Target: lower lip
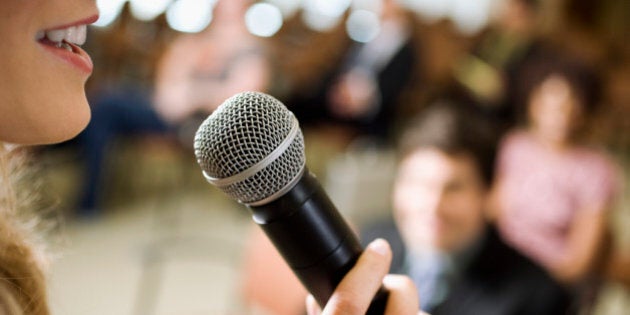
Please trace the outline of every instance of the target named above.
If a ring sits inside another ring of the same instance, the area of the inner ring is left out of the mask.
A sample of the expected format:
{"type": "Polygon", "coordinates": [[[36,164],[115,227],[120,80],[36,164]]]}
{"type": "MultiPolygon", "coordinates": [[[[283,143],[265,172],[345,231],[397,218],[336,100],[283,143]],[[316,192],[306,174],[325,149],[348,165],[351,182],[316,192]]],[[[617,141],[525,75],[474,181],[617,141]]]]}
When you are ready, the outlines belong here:
{"type": "Polygon", "coordinates": [[[73,44],[68,44],[72,47],[72,51],[69,51],[64,48],[59,48],[50,43],[39,42],[48,51],[54,54],[68,64],[72,66],[87,75],[91,74],[93,70],[93,65],[92,61],[90,57],[84,50],[77,46],[73,44]]]}

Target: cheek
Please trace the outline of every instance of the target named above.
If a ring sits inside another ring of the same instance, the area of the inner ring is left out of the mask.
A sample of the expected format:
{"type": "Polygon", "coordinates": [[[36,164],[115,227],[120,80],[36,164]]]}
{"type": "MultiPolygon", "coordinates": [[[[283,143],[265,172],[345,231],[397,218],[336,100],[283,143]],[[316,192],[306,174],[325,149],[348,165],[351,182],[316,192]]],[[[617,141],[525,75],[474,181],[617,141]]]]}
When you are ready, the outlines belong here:
{"type": "Polygon", "coordinates": [[[409,194],[408,189],[404,188],[399,185],[397,185],[394,190],[393,199],[393,206],[395,210],[395,214],[399,217],[403,218],[407,216],[410,211],[413,207],[409,199],[409,194]]]}
{"type": "Polygon", "coordinates": [[[484,217],[483,214],[483,208],[484,202],[479,193],[471,193],[463,194],[450,199],[444,206],[444,209],[441,213],[445,222],[449,225],[448,229],[454,238],[465,238],[465,239],[473,237],[476,232],[483,224],[484,217]]]}
{"type": "Polygon", "coordinates": [[[394,190],[393,202],[396,215],[402,219],[415,219],[421,217],[427,216],[429,211],[426,204],[427,198],[426,194],[422,190],[412,186],[398,185],[394,190]]]}
{"type": "Polygon", "coordinates": [[[434,221],[434,212],[427,208],[422,193],[415,189],[408,189],[396,188],[394,191],[394,216],[397,226],[406,245],[410,248],[416,250],[426,249],[428,247],[433,247],[435,230],[434,221]]]}

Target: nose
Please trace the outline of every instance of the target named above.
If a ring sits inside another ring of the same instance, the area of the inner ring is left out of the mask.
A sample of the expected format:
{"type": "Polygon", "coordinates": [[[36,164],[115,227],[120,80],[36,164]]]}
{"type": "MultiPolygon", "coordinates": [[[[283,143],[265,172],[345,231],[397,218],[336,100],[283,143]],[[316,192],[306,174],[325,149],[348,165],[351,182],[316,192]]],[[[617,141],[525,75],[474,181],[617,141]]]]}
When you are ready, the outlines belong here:
{"type": "Polygon", "coordinates": [[[445,215],[447,211],[446,202],[446,195],[444,189],[440,189],[435,192],[433,197],[431,201],[432,205],[431,209],[432,216],[436,218],[443,218],[445,215]]]}
{"type": "Polygon", "coordinates": [[[415,207],[419,212],[424,213],[427,217],[434,218],[440,217],[444,211],[444,190],[440,189],[432,189],[424,193],[416,196],[415,201],[416,199],[415,207]]]}

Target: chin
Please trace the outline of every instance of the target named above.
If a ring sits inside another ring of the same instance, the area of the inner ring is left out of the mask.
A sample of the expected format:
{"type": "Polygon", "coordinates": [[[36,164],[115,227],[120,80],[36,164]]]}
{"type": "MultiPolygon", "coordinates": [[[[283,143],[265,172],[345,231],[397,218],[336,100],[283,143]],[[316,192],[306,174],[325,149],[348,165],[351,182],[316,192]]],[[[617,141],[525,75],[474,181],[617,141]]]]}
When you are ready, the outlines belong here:
{"type": "Polygon", "coordinates": [[[50,131],[48,138],[46,135],[42,135],[41,141],[37,144],[53,144],[66,141],[76,137],[79,133],[85,129],[89,122],[91,117],[89,108],[86,104],[86,109],[83,110],[83,112],[73,114],[71,118],[60,123],[54,126],[50,126],[55,129],[50,131]]]}
{"type": "Polygon", "coordinates": [[[73,104],[73,107],[64,106],[56,107],[51,104],[51,108],[57,108],[54,114],[48,113],[42,113],[30,120],[31,123],[24,127],[21,132],[16,133],[18,136],[14,139],[7,139],[8,142],[27,145],[42,145],[60,143],[71,139],[78,135],[86,127],[90,120],[91,116],[90,109],[85,98],[73,101],[70,101],[65,104],[73,104]]]}

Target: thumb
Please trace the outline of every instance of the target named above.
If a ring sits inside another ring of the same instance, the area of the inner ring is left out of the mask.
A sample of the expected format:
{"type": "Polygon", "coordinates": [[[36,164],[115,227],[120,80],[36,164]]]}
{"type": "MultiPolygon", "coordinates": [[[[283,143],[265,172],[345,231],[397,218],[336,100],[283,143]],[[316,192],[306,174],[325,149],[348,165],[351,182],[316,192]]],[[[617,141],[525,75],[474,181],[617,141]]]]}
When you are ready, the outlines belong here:
{"type": "Polygon", "coordinates": [[[392,254],[388,243],[382,239],[377,239],[370,244],[359,258],[355,265],[339,284],[324,309],[323,314],[330,315],[342,314],[345,315],[354,315],[365,314],[373,298],[380,287],[384,277],[388,272],[391,261],[392,254]]]}

